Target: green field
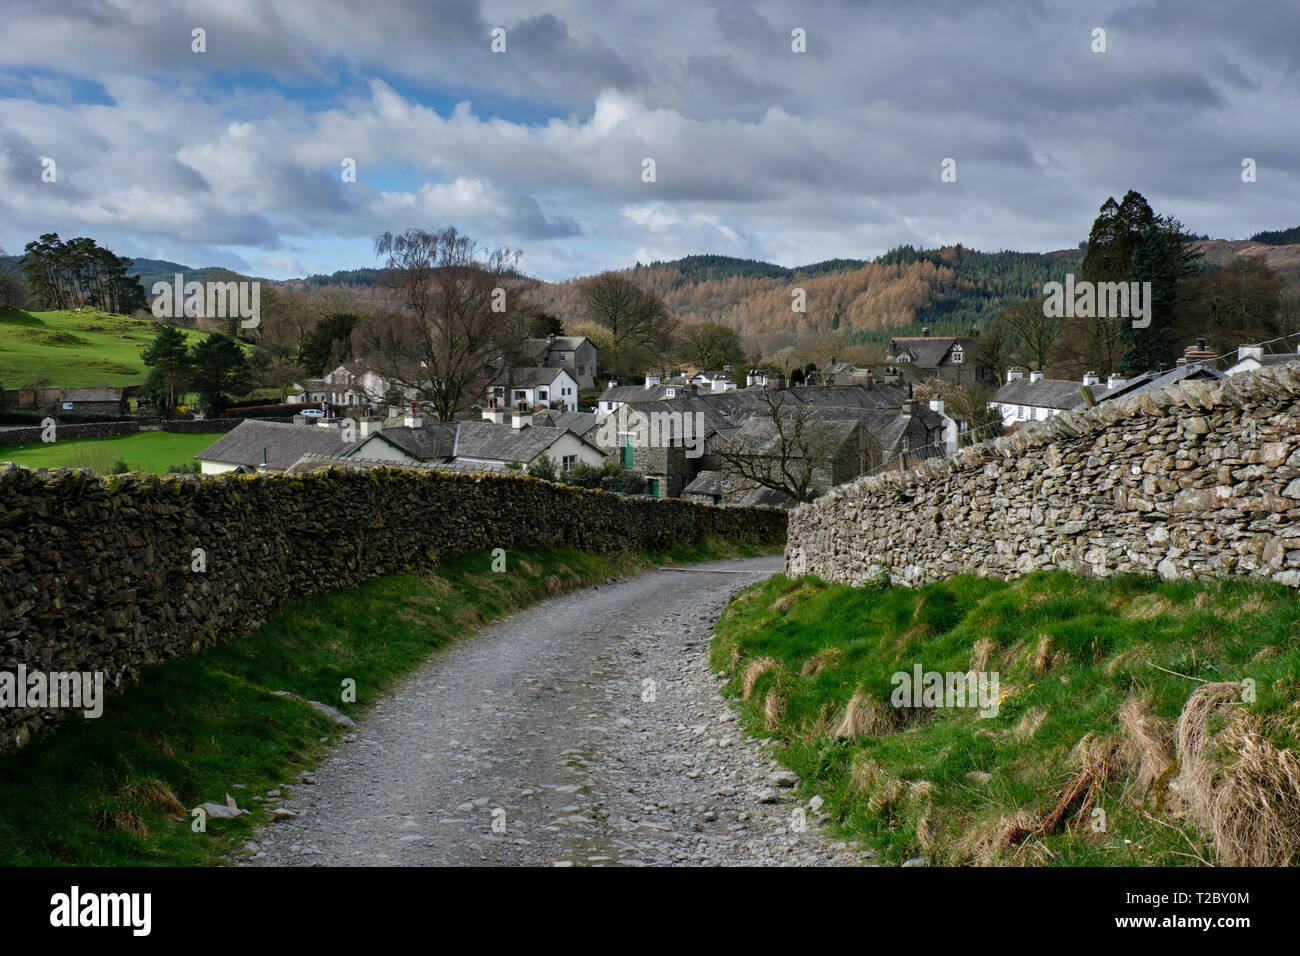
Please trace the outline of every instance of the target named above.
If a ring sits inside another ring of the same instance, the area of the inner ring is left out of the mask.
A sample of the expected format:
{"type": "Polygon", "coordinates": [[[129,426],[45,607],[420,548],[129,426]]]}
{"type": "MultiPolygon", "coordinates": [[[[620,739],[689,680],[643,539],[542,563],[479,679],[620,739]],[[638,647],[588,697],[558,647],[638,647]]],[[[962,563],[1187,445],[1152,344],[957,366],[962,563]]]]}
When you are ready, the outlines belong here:
{"type": "MultiPolygon", "coordinates": [[[[0,313],[0,379],[7,388],[24,387],[37,382],[59,387],[122,386],[143,384],[147,370],[139,355],[154,339],[157,327],[152,320],[125,317],[88,309],[82,312],[58,311],[32,313],[4,308],[0,313]]],[[[203,333],[184,330],[191,343],[203,333]]]]}
{"type": "MultiPolygon", "coordinates": [[[[48,443],[36,442],[8,446],[0,445],[0,461],[10,461],[28,468],[88,468],[102,474],[117,471],[117,462],[125,462],[129,471],[164,473],[175,466],[192,462],[196,454],[214,443],[222,436],[218,433],[186,434],[158,431],[147,431],[123,436],[100,438],[70,438],[48,443]]],[[[0,443],[4,440],[4,432],[0,431],[0,443]]]]}
{"type": "Polygon", "coordinates": [[[90,721],[73,716],[54,732],[42,734],[16,753],[0,757],[0,865],[189,865],[227,862],[266,818],[267,790],[295,786],[298,773],[313,768],[340,736],[339,727],[306,704],[273,694],[279,689],[330,704],[356,718],[434,652],[515,610],[567,591],[663,564],[770,553],[774,549],[711,543],[677,547],[666,553],[607,558],[566,550],[510,551],[511,574],[493,574],[491,553],[482,551],[450,557],[433,570],[377,578],[354,588],[300,598],[269,614],[266,624],[192,656],[153,665],[130,690],[108,696],[102,717],[90,721]],[[227,793],[252,815],[209,821],[206,834],[192,831],[189,809],[203,802],[223,802],[227,793]],[[341,701],[341,680],[355,680],[356,702],[341,701]]]}
{"type": "Polygon", "coordinates": [[[1132,575],[1097,580],[1044,571],[1012,582],[965,575],[912,590],[880,582],[862,589],[778,575],[739,594],[717,627],[711,664],[730,678],[725,691],[741,699],[742,719],[751,731],[774,740],[779,758],[802,777],[803,796],[822,795],[832,828],[895,864],[918,856],[939,865],[1281,865],[1300,861],[1300,600],[1284,585],[1238,579],[1182,583],[1132,575]],[[946,700],[948,680],[974,672],[987,676],[990,706],[946,700]],[[918,667],[945,679],[939,701],[894,698],[918,667]]]}

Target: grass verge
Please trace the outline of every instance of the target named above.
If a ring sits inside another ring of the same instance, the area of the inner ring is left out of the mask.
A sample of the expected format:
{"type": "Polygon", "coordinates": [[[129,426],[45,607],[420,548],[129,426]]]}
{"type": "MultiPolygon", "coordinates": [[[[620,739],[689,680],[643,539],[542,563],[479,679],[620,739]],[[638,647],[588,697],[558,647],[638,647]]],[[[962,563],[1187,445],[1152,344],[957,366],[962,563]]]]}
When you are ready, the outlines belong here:
{"type": "Polygon", "coordinates": [[[860,589],[779,575],[738,594],[715,631],[712,666],[731,677],[723,691],[739,699],[743,722],[754,733],[774,739],[780,759],[803,778],[804,792],[822,794],[832,828],[895,863],[920,855],[933,864],[1131,865],[1280,864],[1300,862],[1300,601],[1284,586],[1235,579],[1172,583],[1135,575],[1095,580],[1047,571],[1008,582],[965,575],[910,591],[886,584],[860,589]],[[998,676],[996,716],[982,716],[976,706],[903,706],[894,675],[917,667],[940,674],[998,676]]]}
{"type": "Polygon", "coordinates": [[[507,573],[492,573],[490,553],[476,552],[450,557],[434,570],[378,578],[354,588],[301,598],[272,613],[265,625],[192,656],[155,665],[137,686],[108,698],[103,716],[93,721],[74,716],[15,753],[0,758],[0,865],[197,865],[223,862],[265,818],[263,795],[316,765],[343,731],[308,705],[272,693],[280,690],[329,704],[355,718],[434,652],[495,619],[556,594],[663,564],[771,554],[778,550],[715,542],[611,559],[568,550],[507,551],[507,573]],[[241,818],[208,820],[206,833],[192,833],[188,810],[204,802],[222,803],[227,793],[252,814],[241,818]],[[343,680],[355,680],[356,704],[341,701],[343,680]]]}
{"type": "MultiPolygon", "coordinates": [[[[100,474],[116,473],[121,470],[161,474],[179,466],[197,464],[194,456],[213,444],[223,436],[219,433],[175,433],[158,430],[101,438],[67,438],[48,443],[38,441],[18,445],[0,446],[0,461],[10,461],[27,468],[88,468],[100,474]]],[[[0,442],[4,437],[4,432],[0,432],[0,442]]]]}

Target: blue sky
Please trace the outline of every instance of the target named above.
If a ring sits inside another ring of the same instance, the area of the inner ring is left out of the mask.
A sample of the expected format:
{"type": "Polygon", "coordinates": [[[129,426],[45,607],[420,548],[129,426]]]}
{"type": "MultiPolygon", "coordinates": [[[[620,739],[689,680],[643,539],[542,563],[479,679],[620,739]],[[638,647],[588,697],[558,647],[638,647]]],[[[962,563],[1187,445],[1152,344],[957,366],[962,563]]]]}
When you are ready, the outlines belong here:
{"type": "Polygon", "coordinates": [[[13,253],[42,232],[93,236],[120,253],[235,268],[274,278],[373,265],[372,237],[382,231],[455,225],[486,246],[520,249],[524,269],[550,280],[693,253],[724,253],[794,265],[836,257],[868,258],[902,243],[1044,250],[1076,245],[1106,197],[1134,188],[1195,231],[1231,239],[1300,222],[1300,146],[1294,134],[1300,6],[1278,2],[1235,5],[1196,0],[1097,3],[1038,0],[835,3],[697,2],[628,6],[591,0],[437,2],[245,0],[214,7],[206,0],[10,0],[0,49],[0,245],[13,253]],[[1248,156],[1257,162],[1256,182],[1242,183],[1240,163],[1248,156]],[[341,181],[342,159],[357,160],[357,182],[341,181]],[[956,182],[939,177],[944,158],[956,160],[956,182]],[[42,182],[42,159],[55,160],[56,182],[42,182]],[[505,29],[506,51],[492,52],[492,30],[505,29]],[[192,50],[193,29],[205,29],[206,51],[192,50]],[[641,178],[644,158],[656,160],[655,182],[641,178]],[[803,53],[792,48],[796,28],[807,37],[803,53]],[[1096,29],[1105,29],[1106,50],[1094,51],[1096,29]]]}

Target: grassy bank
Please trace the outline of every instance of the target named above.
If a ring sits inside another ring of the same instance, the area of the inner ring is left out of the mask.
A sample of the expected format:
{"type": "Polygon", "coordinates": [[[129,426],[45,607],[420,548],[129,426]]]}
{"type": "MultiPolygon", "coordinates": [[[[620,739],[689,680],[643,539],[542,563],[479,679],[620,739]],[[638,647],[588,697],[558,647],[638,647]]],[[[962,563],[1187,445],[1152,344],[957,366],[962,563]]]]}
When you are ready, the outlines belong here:
{"type": "Polygon", "coordinates": [[[728,609],[714,637],[713,665],[731,677],[725,692],[738,696],[749,729],[775,739],[781,759],[804,778],[805,795],[822,794],[833,826],[894,863],[919,855],[936,864],[1193,865],[1208,863],[1283,863],[1300,861],[1300,599],[1287,587],[1246,581],[1168,582],[1133,576],[1092,581],[1053,571],[1008,582],[966,576],[912,590],[881,584],[859,589],[779,576],[743,592],[728,609]],[[979,709],[896,699],[894,674],[915,672],[932,672],[998,675],[996,716],[982,716],[979,709]]]}
{"type": "MultiPolygon", "coordinates": [[[[218,433],[185,434],[160,431],[146,431],[128,435],[99,438],[68,438],[46,443],[38,441],[15,445],[0,445],[0,461],[10,461],[28,468],[88,468],[100,474],[128,471],[163,473],[182,464],[196,464],[194,456],[223,437],[218,433]]],[[[0,443],[5,433],[0,431],[0,443]]]]}
{"type": "Polygon", "coordinates": [[[69,718],[61,727],[0,760],[0,865],[186,865],[214,863],[244,841],[265,815],[259,797],[315,765],[342,731],[306,704],[272,694],[281,690],[326,703],[356,718],[430,654],[495,619],[557,593],[669,563],[771,553],[771,549],[711,544],[619,558],[604,558],[572,551],[508,552],[506,572],[492,573],[490,553],[480,552],[451,557],[433,571],[380,578],[351,589],[298,599],[271,615],[265,625],[191,657],[157,664],[140,684],[110,699],[100,719],[69,718]],[[188,809],[205,802],[222,803],[229,793],[251,816],[209,821],[206,834],[193,833],[188,809]],[[344,679],[355,680],[356,703],[341,700],[344,679]]]}
{"type": "MultiPolygon", "coordinates": [[[[18,388],[36,380],[63,387],[118,386],[142,384],[147,371],[139,355],[154,339],[158,326],[150,319],[115,315],[97,310],[30,312],[14,309],[0,309],[0,378],[8,388],[18,388]]],[[[183,330],[191,343],[203,335],[192,330],[183,330]]]]}

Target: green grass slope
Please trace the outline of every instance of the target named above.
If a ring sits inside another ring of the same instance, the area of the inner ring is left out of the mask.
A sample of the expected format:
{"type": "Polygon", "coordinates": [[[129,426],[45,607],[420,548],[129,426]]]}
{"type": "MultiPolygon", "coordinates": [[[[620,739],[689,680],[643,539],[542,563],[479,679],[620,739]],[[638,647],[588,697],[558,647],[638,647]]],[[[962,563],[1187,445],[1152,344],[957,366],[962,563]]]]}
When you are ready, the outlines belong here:
{"type": "MultiPolygon", "coordinates": [[[[139,355],[156,336],[156,324],[148,319],[137,319],[93,310],[37,312],[6,309],[0,311],[0,377],[6,388],[17,388],[38,381],[59,387],[120,386],[143,384],[147,370],[139,355]]],[[[191,343],[202,334],[186,330],[191,343]]]]}
{"type": "MultiPolygon", "coordinates": [[[[146,431],[129,435],[101,438],[68,438],[49,443],[33,442],[15,445],[0,445],[0,461],[10,461],[27,468],[88,468],[100,474],[109,474],[121,471],[138,471],[162,474],[184,464],[196,464],[194,456],[217,441],[222,435],[215,433],[186,434],[161,431],[146,431]]],[[[0,442],[4,442],[5,432],[0,431],[0,442]]]]}
{"type": "Polygon", "coordinates": [[[933,864],[1194,865],[1205,863],[1282,863],[1300,860],[1300,633],[1300,598],[1283,586],[1239,580],[1193,583],[1127,576],[1095,581],[1052,571],[1009,582],[966,576],[912,590],[879,584],[859,589],[779,576],[739,594],[717,627],[711,663],[731,677],[725,691],[741,699],[742,718],[751,730],[775,739],[781,759],[803,777],[805,795],[822,794],[833,827],[895,863],[920,855],[933,864]],[[924,672],[998,673],[996,716],[982,716],[976,708],[893,706],[894,673],[912,673],[918,663],[924,672]]]}

